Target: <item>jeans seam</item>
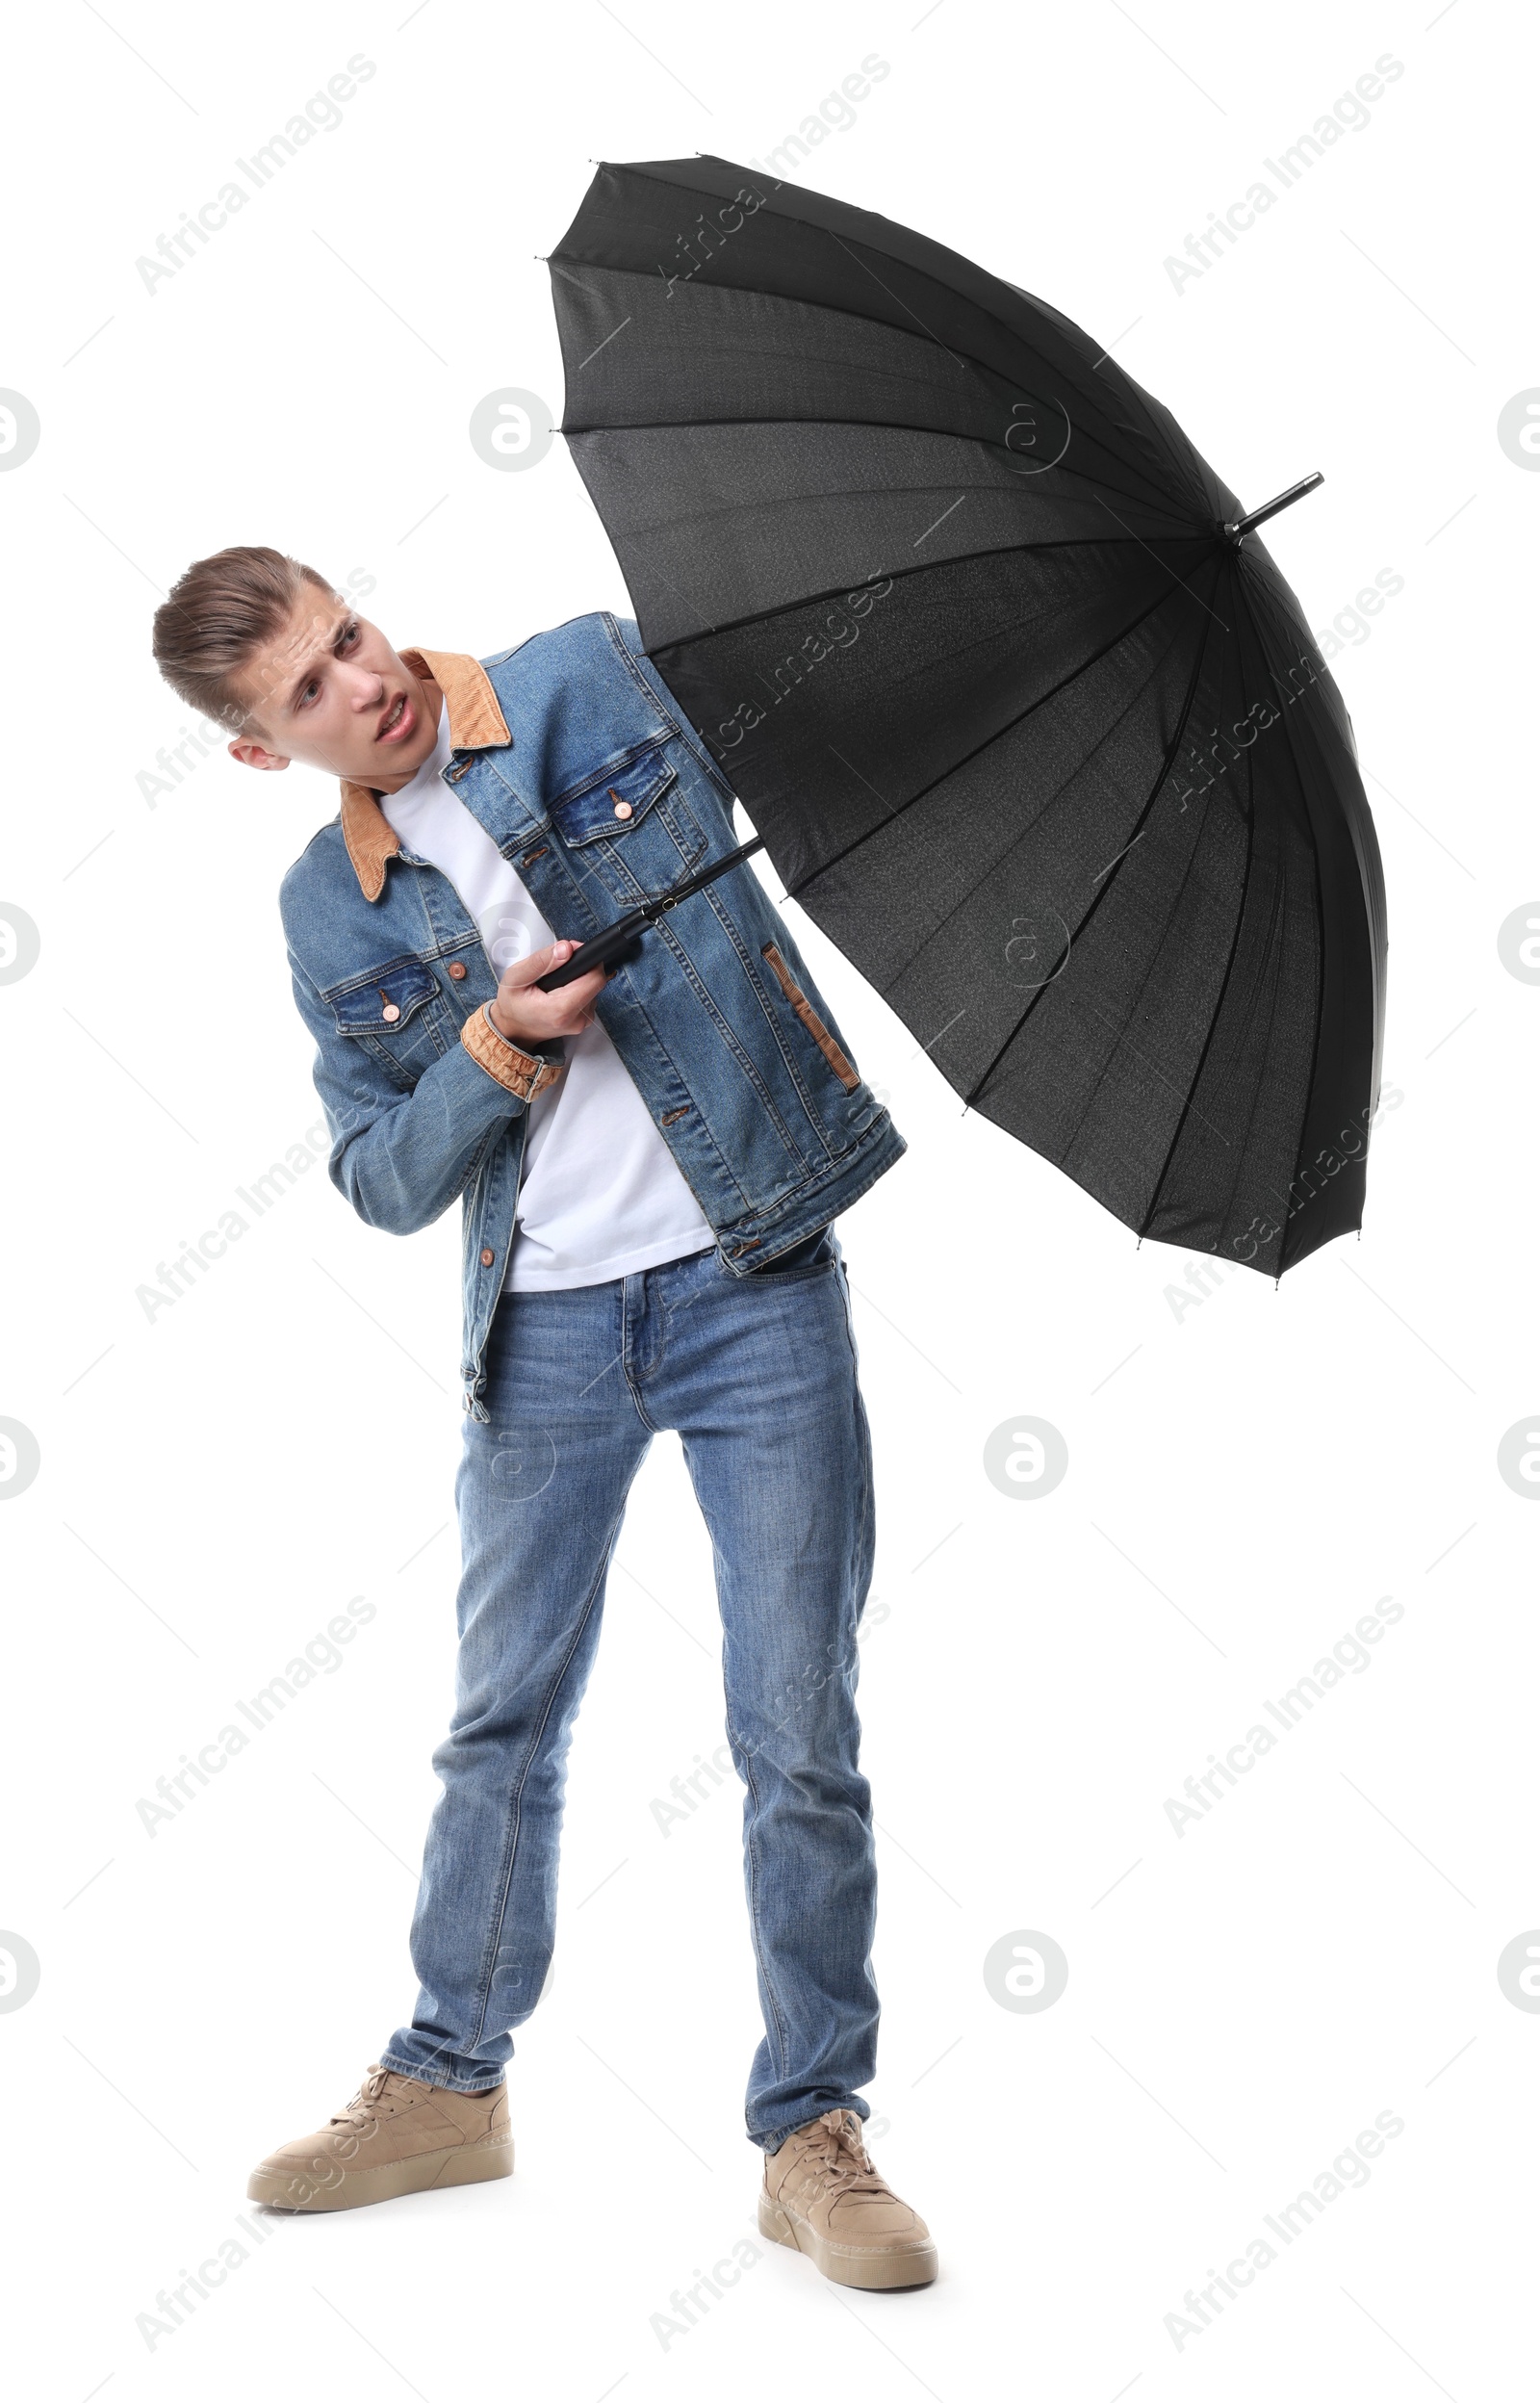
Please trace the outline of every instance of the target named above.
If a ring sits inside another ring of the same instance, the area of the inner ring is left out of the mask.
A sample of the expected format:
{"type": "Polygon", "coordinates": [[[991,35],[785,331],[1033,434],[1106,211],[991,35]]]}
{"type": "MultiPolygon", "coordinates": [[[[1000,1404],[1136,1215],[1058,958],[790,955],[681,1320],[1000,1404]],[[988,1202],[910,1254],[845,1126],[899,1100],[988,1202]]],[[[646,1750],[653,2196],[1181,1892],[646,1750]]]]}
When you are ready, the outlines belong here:
{"type": "Polygon", "coordinates": [[[774,2023],[778,2053],[777,2069],[779,2080],[783,2081],[786,2075],[786,2028],[780,2001],[775,1992],[761,1940],[757,1898],[759,1875],[757,1825],[760,1804],[749,1749],[739,1744],[743,1761],[743,1775],[754,1805],[754,1819],[746,1837],[745,1848],[748,1873],[748,1899],[751,1934],[757,1962],[774,2023]]]}
{"type": "Polygon", "coordinates": [[[844,1293],[846,1327],[852,1360],[852,1397],[859,1436],[858,1450],[861,1462],[861,1486],[858,1513],[858,1559],[853,1564],[853,1587],[859,1597],[853,1617],[858,1631],[875,1565],[874,1553],[875,1516],[874,1466],[869,1422],[859,1382],[859,1356],[854,1334],[847,1276],[840,1260],[841,1281],[844,1293]]]}
{"type": "MultiPolygon", "coordinates": [[[[844,1329],[851,1358],[853,1414],[857,1422],[858,1455],[861,1462],[861,1487],[857,1514],[859,1554],[852,1563],[853,1587],[862,1587],[861,1568],[865,1568],[864,1585],[868,1589],[875,1563],[871,1537],[874,1532],[874,1474],[869,1422],[860,1385],[859,1350],[855,1336],[848,1273],[842,1256],[834,1262],[839,1271],[844,1329]]],[[[864,1606],[864,1589],[855,1615],[858,1627],[864,1606]]]]}
{"type": "Polygon", "coordinates": [[[478,2014],[467,2050],[472,2050],[483,2040],[488,2006],[516,1863],[522,1822],[522,1791],[537,1756],[554,1700],[578,1652],[604,1578],[626,1507],[623,1497],[602,1551],[596,1574],[566,1654],[549,1688],[538,1724],[532,1736],[509,1802],[510,1818],[506,1865],[499,1905],[491,1931],[490,1946],[481,1976],[478,2014]]]}
{"type": "MultiPolygon", "coordinates": [[[[621,1343],[618,1359],[627,1387],[640,1420],[651,1435],[661,1432],[650,1418],[631,1372],[631,1315],[625,1289],[628,1279],[622,1280],[621,1310],[621,1343]]],[[[637,1315],[638,1332],[644,1327],[650,1306],[646,1279],[654,1272],[645,1270],[634,1274],[640,1277],[643,1297],[641,1308],[637,1315]]],[[[655,1282],[652,1299],[660,1300],[655,1282]]],[[[668,1315],[668,1305],[662,1305],[664,1320],[668,1315]]],[[[661,1365],[661,1355],[652,1373],[661,1365]]]]}

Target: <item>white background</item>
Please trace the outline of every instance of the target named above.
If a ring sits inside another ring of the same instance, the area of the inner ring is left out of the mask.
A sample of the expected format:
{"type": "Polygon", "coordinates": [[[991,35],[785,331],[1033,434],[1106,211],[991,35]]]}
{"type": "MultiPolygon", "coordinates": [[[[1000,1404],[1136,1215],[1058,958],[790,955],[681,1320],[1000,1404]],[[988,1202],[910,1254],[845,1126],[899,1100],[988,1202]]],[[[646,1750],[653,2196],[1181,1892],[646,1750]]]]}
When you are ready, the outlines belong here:
{"type": "Polygon", "coordinates": [[[8,1262],[0,1411],[35,1434],[41,1471],[5,1509],[8,1861],[0,1918],[40,1959],[37,1995],[0,2019],[13,2229],[8,2382],[35,2397],[527,2393],[570,2403],[802,2390],[963,2398],[1506,2394],[1532,2352],[1536,2018],[1499,1989],[1499,1951],[1537,1924],[1534,1518],[1497,1470],[1499,1439],[1539,1403],[1532,1267],[1534,987],[1503,969],[1497,928],[1539,892],[1526,670],[1538,479],[1502,452],[1498,412],[1540,378],[1527,230],[1533,56],[1476,0],[1223,12],[1191,5],[708,7],[665,1],[218,8],[67,0],[13,23],[4,383],[39,412],[36,455],[0,478],[6,551],[6,900],[40,927],[39,965],[0,991],[9,1075],[8,1262]],[[649,1805],[722,1738],[710,1559],[673,1437],[658,1440],[631,1503],[573,1761],[554,1981],[510,2073],[520,2169],[508,2183],[244,2233],[235,2220],[252,2161],[339,2107],[413,1999],[404,1941],[451,1682],[459,1291],[456,1215],[405,1243],[356,1223],[319,1167],[153,1322],[135,1294],[318,1117],[283,961],[275,885],[336,797],[304,770],[259,782],[216,753],[149,804],[139,781],[189,722],[148,659],[152,607],[189,559],[232,541],[270,541],[373,588],[365,606],[395,640],[484,654],[626,592],[563,444],[523,475],[485,467],[466,436],[475,402],[509,384],[562,403],[546,267],[599,158],[764,157],[873,53],[890,71],[792,175],[935,235],[1083,323],[1170,407],[1249,506],[1319,466],[1327,481],[1267,534],[1319,630],[1387,568],[1405,585],[1337,657],[1385,853],[1391,929],[1387,1081],[1363,1229],[1273,1284],[1241,1272],[1194,1305],[1184,1253],[1136,1240],[1055,1172],[961,1106],[897,1021],[800,916],[793,924],[871,1082],[886,1088],[910,1153],[842,1223],[877,1456],[881,1547],[860,1689],[881,1847],[879,2162],[937,2233],[943,2276],[921,2295],[849,2296],[772,2247],[684,2334],[653,2321],[750,2228],[757,2166],[740,2116],[757,2019],[730,1791],[664,1837],[649,1805]],[[358,1592],[377,1614],[329,1674],[153,1837],[135,1808],[358,1592]],[[1405,1615],[1254,1771],[1179,1837],[1163,1806],[1387,1592],[1405,1615]],[[1164,2321],[1384,2110],[1405,2131],[1210,2327],[1177,2345],[1164,2321]],[[151,292],[135,264],[358,53],[376,72],[245,209],[151,292]],[[1178,292],[1164,263],[1387,53],[1405,72],[1231,249],[1178,292]],[[1064,1432],[1070,1470],[1051,1496],[1009,1500],[983,1474],[986,1438],[1023,1412],[1064,1432]],[[1026,1928],[1065,1948],[1068,1990],[1043,2013],[1002,2009],[982,1975],[989,1947],[1026,1928]],[[181,2326],[148,2344],[137,2317],[232,2235],[248,2256],[181,2326]]]}

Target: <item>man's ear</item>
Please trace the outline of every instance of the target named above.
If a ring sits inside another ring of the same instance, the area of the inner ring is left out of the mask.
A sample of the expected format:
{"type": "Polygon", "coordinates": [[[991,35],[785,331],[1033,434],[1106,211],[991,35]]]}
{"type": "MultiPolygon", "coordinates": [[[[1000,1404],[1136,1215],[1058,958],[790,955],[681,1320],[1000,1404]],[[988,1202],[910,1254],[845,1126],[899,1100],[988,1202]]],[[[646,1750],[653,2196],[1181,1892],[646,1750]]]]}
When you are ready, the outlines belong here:
{"type": "Polygon", "coordinates": [[[246,738],[236,738],[226,746],[231,757],[247,766],[266,771],[285,770],[291,762],[288,757],[274,754],[258,741],[246,738]]]}

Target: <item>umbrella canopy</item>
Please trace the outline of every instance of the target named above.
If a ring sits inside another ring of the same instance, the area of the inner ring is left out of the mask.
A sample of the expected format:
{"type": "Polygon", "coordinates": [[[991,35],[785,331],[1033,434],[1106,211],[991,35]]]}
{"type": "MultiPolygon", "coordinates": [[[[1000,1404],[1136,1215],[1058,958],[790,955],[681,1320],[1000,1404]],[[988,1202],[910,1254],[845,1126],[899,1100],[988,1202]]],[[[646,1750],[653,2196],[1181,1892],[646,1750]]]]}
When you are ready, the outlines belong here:
{"type": "Polygon", "coordinates": [[[1347,713],[1294,596],[1236,500],[1173,421],[1091,337],[1048,305],[901,225],[705,156],[601,168],[550,266],[568,377],[563,430],[623,566],[646,650],[731,780],[788,891],[890,1004],[966,1102],[1057,1165],[1140,1235],[1211,1251],[1274,1275],[1361,1221],[1369,1125],[1377,1105],[1385,952],[1382,873],[1347,713]]]}

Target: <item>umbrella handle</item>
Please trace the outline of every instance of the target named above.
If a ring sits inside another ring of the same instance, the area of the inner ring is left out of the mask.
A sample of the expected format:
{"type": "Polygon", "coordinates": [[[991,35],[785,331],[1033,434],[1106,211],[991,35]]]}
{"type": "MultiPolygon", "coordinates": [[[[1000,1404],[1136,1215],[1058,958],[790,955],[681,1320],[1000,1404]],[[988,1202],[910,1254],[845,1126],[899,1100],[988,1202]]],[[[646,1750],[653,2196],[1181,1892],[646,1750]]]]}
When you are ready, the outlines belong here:
{"type": "Polygon", "coordinates": [[[571,984],[595,969],[611,969],[638,949],[642,926],[632,918],[606,930],[601,936],[583,943],[563,965],[536,980],[537,990],[551,992],[571,984]]]}
{"type": "Polygon", "coordinates": [[[763,847],[763,838],[756,837],[703,869],[686,876],[664,892],[646,901],[616,923],[583,944],[560,967],[535,981],[538,991],[552,991],[568,985],[598,967],[609,969],[636,953],[641,933],[663,913],[727,872],[763,847]]]}
{"type": "Polygon", "coordinates": [[[1237,545],[1246,533],[1322,483],[1324,479],[1322,472],[1317,471],[1274,498],[1258,509],[1239,521],[1222,526],[1222,533],[1231,543],[1237,545]]]}

